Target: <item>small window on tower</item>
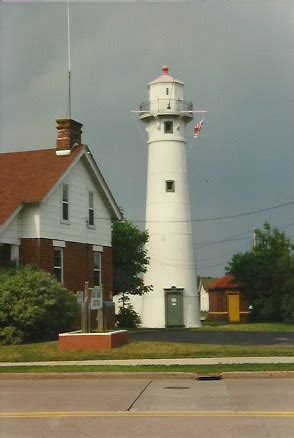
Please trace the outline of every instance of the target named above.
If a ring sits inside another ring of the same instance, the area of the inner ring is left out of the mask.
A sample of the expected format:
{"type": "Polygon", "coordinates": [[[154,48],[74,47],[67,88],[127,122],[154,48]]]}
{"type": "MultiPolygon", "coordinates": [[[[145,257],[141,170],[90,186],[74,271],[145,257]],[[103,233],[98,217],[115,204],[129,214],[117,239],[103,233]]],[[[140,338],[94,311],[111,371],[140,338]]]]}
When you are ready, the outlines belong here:
{"type": "Polygon", "coordinates": [[[166,88],[166,95],[169,95],[169,88],[166,88]]]}
{"type": "Polygon", "coordinates": [[[166,180],[166,192],[175,192],[175,181],[173,180],[166,180]]]}
{"type": "Polygon", "coordinates": [[[164,133],[173,133],[173,122],[171,121],[164,121],[164,133]]]}

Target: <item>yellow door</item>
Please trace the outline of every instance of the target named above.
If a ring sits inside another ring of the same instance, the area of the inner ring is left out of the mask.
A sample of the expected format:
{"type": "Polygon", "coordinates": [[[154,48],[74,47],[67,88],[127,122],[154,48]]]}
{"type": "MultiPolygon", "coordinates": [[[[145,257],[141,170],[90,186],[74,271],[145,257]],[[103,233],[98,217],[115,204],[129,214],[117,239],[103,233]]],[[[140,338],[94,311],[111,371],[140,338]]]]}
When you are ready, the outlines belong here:
{"type": "Polygon", "coordinates": [[[229,322],[240,322],[240,313],[239,298],[239,294],[228,294],[228,306],[229,318],[229,322]]]}

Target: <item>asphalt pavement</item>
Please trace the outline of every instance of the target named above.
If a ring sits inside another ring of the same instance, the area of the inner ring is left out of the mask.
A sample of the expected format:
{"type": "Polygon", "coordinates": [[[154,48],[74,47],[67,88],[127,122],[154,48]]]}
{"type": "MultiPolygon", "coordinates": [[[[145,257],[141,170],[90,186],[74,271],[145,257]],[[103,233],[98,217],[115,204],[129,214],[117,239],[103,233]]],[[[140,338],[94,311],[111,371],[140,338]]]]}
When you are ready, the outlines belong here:
{"type": "Polygon", "coordinates": [[[255,345],[272,346],[276,345],[285,346],[294,346],[294,333],[274,332],[243,332],[233,331],[223,332],[219,331],[211,332],[203,332],[195,330],[185,329],[149,329],[130,332],[128,333],[129,342],[161,342],[182,343],[205,344],[232,345],[255,345]]]}
{"type": "Polygon", "coordinates": [[[290,438],[294,437],[294,379],[278,379],[230,380],[207,381],[167,379],[159,380],[148,379],[136,380],[132,379],[116,380],[111,379],[53,380],[31,380],[15,381],[12,377],[11,380],[0,381],[0,436],[4,438],[49,438],[53,436],[67,438],[91,437],[104,438],[148,438],[152,436],[159,438],[183,438],[187,437],[208,438],[218,435],[218,438],[275,438],[279,437],[290,438]]]}

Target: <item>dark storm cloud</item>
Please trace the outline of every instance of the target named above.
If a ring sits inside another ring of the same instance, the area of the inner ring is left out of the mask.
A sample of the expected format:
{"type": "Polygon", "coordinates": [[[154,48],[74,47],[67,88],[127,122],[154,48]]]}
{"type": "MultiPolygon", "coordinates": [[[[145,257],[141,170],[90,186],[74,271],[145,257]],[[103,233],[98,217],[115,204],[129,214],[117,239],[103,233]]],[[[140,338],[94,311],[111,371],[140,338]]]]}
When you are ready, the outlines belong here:
{"type": "MultiPolygon", "coordinates": [[[[293,31],[294,6],[292,1],[208,1],[180,2],[155,2],[83,2],[71,4],[72,116],[84,124],[84,140],[90,147],[119,204],[123,206],[126,215],[133,219],[144,220],[147,151],[145,131],[131,112],[142,101],[147,99],[147,83],[159,75],[162,64],[170,64],[172,75],[185,82],[185,99],[193,101],[196,107],[209,110],[202,135],[192,146],[188,159],[192,212],[193,219],[226,215],[258,209],[294,199],[294,155],[293,148],[294,66],[293,31]]],[[[1,120],[1,151],[55,147],[55,119],[67,115],[67,52],[66,3],[36,3],[28,4],[6,3],[1,5],[1,120]]],[[[199,273],[220,275],[232,252],[249,247],[253,228],[262,225],[265,219],[279,226],[294,222],[293,206],[266,213],[230,220],[194,223],[195,233],[198,244],[199,273]],[[207,242],[213,242],[246,232],[239,240],[207,246],[207,242]]],[[[192,123],[187,130],[188,150],[192,141],[192,123]]]]}

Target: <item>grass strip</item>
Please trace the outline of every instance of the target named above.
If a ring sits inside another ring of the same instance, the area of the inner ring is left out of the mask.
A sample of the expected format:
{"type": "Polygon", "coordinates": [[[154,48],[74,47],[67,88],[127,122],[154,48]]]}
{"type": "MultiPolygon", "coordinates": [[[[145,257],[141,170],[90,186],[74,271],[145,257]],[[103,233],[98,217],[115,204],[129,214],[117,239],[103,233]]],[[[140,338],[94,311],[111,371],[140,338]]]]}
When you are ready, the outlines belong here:
{"type": "Polygon", "coordinates": [[[33,362],[63,360],[84,360],[99,359],[103,360],[136,359],[158,359],[181,358],[231,357],[280,356],[294,356],[294,349],[290,346],[246,346],[191,344],[155,342],[132,342],[121,347],[112,350],[92,351],[64,352],[60,352],[58,348],[58,342],[35,343],[35,344],[0,346],[0,362],[33,362]]]}
{"type": "Polygon", "coordinates": [[[294,331],[294,324],[287,323],[253,322],[249,322],[229,324],[225,322],[204,321],[202,327],[198,329],[191,329],[194,331],[203,331],[207,332],[222,331],[230,331],[253,332],[260,332],[293,333],[294,331]]]}
{"type": "Polygon", "coordinates": [[[171,373],[180,372],[185,373],[212,374],[226,372],[231,372],[270,371],[294,371],[294,364],[225,364],[223,365],[202,365],[198,366],[188,365],[155,365],[125,366],[114,365],[112,366],[41,366],[23,367],[25,366],[6,367],[0,368],[0,374],[7,373],[86,373],[96,372],[106,373],[121,372],[119,373],[130,372],[136,373],[143,372],[147,373],[154,372],[160,372],[171,373]]]}

